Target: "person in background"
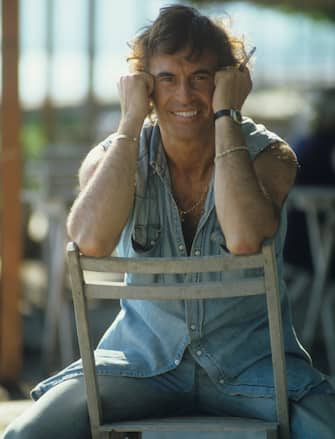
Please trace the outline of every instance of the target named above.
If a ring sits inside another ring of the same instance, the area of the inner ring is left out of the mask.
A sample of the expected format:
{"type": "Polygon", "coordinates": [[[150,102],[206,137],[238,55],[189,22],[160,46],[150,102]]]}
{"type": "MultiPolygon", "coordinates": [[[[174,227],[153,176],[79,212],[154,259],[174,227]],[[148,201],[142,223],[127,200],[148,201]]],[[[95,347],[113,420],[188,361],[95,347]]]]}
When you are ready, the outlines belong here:
{"type": "MultiPolygon", "coordinates": [[[[68,220],[68,233],[84,254],[95,256],[109,255],[116,247],[120,256],[151,257],[245,254],[258,253],[265,239],[273,238],[275,242],[281,289],[292,439],[330,439],[335,437],[335,401],[334,390],[323,375],[312,367],[309,356],[300,345],[293,330],[282,269],[282,255],[285,233],[285,210],[281,208],[296,177],[296,157],[285,141],[241,114],[244,103],[252,88],[247,55],[242,41],[231,36],[222,23],[202,15],[194,8],[178,5],[161,8],[158,18],[135,37],[129,61],[131,72],[122,76],[119,82],[121,120],[117,131],[92,150],[83,163],[79,175],[81,191],[72,208],[68,220]],[[148,113],[155,119],[153,124],[144,123],[148,113]]],[[[209,415],[250,417],[268,420],[275,420],[275,404],[266,306],[262,297],[248,297],[217,300],[169,301],[123,300],[119,314],[103,336],[96,350],[96,359],[103,404],[105,421],[205,413],[209,415]]],[[[4,439],[89,438],[90,434],[81,361],[36,385],[31,394],[37,403],[7,429],[4,439]]],[[[154,279],[162,284],[166,277],[162,274],[154,279]]],[[[224,272],[210,276],[224,280],[224,272]]],[[[142,281],[133,275],[126,282],[142,281]]]]}
{"type": "Polygon", "coordinates": [[[335,186],[335,92],[335,88],[327,88],[319,92],[316,99],[315,110],[315,116],[310,133],[297,139],[292,146],[297,155],[300,165],[300,169],[297,174],[296,185],[308,185],[335,186]]]}
{"type": "MultiPolygon", "coordinates": [[[[331,88],[319,91],[315,104],[315,115],[310,132],[298,137],[292,141],[292,146],[298,158],[299,166],[296,178],[296,186],[324,186],[335,187],[335,89],[331,88]]],[[[312,272],[313,270],[305,217],[304,213],[295,209],[290,209],[288,216],[288,226],[287,237],[284,252],[284,257],[286,262],[307,272],[312,272]]]]}

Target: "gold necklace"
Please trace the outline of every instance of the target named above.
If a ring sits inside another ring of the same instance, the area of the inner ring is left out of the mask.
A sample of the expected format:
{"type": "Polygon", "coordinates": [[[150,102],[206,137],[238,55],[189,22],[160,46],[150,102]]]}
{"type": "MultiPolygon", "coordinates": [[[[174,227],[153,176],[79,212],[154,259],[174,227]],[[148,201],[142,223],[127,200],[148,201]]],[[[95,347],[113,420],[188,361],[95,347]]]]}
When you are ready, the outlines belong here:
{"type": "Polygon", "coordinates": [[[176,202],[178,209],[179,213],[181,222],[184,222],[184,217],[188,214],[194,211],[200,204],[203,200],[208,191],[209,186],[208,185],[206,189],[201,195],[201,196],[189,209],[185,210],[181,209],[176,202]]]}

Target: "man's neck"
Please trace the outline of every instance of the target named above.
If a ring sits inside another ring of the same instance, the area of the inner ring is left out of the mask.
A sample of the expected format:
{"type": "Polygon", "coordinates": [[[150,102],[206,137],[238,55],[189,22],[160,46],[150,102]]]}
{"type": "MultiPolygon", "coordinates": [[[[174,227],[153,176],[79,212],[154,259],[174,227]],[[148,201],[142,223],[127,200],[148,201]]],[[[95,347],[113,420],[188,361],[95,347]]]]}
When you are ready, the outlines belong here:
{"type": "Polygon", "coordinates": [[[206,139],[176,139],[172,139],[167,136],[166,137],[162,131],[161,134],[163,145],[167,158],[170,170],[173,169],[174,173],[188,175],[200,179],[208,172],[209,167],[211,167],[214,159],[215,149],[214,136],[209,133],[206,139]]]}

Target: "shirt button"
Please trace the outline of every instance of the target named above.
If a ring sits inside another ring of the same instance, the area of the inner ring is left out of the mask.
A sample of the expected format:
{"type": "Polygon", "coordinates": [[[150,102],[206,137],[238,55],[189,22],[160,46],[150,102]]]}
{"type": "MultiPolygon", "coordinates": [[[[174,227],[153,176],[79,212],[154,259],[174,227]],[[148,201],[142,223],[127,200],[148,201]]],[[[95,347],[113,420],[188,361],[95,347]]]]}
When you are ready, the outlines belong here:
{"type": "Polygon", "coordinates": [[[199,356],[203,355],[202,354],[202,352],[203,351],[200,350],[196,351],[196,355],[199,356]]]}
{"type": "Polygon", "coordinates": [[[198,249],[196,250],[195,250],[194,254],[195,256],[199,256],[201,253],[199,249],[198,249]]]}
{"type": "Polygon", "coordinates": [[[184,247],[182,244],[178,246],[178,249],[181,251],[185,250],[184,249],[184,247]]]}
{"type": "Polygon", "coordinates": [[[177,367],[180,363],[180,360],[176,359],[174,362],[177,367]]]}
{"type": "Polygon", "coordinates": [[[220,379],[219,382],[219,384],[224,384],[224,379],[220,379]]]}
{"type": "Polygon", "coordinates": [[[191,323],[190,328],[193,332],[194,331],[196,330],[196,325],[192,324],[191,323]]]}

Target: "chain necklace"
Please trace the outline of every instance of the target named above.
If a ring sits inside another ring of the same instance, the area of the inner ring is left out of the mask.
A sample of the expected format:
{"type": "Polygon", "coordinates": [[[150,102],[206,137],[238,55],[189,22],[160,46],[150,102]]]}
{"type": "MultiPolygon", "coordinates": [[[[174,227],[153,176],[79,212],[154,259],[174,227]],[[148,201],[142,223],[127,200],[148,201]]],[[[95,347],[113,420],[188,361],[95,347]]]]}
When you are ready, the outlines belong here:
{"type": "Polygon", "coordinates": [[[180,217],[181,222],[184,222],[184,217],[188,214],[192,212],[200,205],[208,191],[209,186],[208,185],[206,189],[201,195],[201,196],[189,209],[185,210],[184,210],[177,205],[180,217]]]}

